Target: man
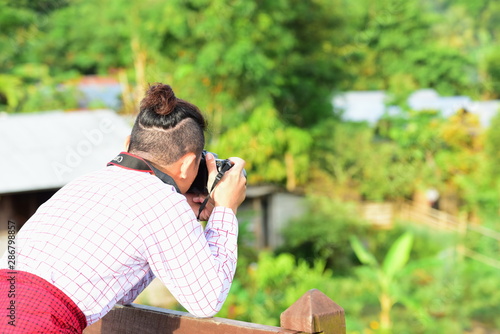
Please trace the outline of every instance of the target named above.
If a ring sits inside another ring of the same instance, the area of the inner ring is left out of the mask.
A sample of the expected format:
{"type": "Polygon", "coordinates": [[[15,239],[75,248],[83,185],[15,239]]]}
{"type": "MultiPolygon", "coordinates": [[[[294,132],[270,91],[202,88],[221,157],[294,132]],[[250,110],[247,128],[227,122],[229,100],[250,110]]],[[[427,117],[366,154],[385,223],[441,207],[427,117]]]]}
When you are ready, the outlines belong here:
{"type": "MultiPolygon", "coordinates": [[[[0,312],[4,312],[0,325],[0,333],[81,333],[85,327],[99,320],[117,303],[126,304],[132,302],[154,277],[159,278],[182,305],[195,316],[210,317],[219,311],[227,296],[236,268],[238,223],[235,216],[237,208],[245,198],[246,180],[243,174],[244,161],[238,158],[230,158],[232,165],[209,195],[210,200],[199,218],[208,221],[204,231],[191,207],[199,206],[202,198],[190,195],[190,204],[185,196],[198,173],[204,145],[205,120],[197,107],[186,101],[176,98],[170,86],[157,83],[150,87],[141,103],[141,108],[127,143],[128,152],[123,152],[103,169],[89,174],[70,182],[39,208],[18,233],[15,240],[15,254],[5,253],[0,263],[0,312]]],[[[208,153],[205,157],[210,185],[217,173],[214,156],[208,153]]]]}

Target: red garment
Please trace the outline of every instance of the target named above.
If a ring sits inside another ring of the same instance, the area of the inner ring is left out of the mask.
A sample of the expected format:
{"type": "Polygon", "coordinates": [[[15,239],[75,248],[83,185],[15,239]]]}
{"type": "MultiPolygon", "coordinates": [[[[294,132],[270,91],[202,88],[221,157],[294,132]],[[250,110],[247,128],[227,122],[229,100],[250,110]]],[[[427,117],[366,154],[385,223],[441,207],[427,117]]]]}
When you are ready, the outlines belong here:
{"type": "Polygon", "coordinates": [[[15,333],[64,333],[69,334],[82,333],[87,324],[84,315],[72,300],[56,287],[45,280],[28,272],[0,269],[0,333],[4,334],[15,333]]]}

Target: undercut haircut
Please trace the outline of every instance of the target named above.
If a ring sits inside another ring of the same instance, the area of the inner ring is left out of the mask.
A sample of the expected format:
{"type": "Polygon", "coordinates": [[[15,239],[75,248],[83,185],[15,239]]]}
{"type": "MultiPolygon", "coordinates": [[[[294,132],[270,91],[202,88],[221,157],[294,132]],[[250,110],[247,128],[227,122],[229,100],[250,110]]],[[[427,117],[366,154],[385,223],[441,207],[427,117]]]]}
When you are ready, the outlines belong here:
{"type": "Polygon", "coordinates": [[[130,153],[139,152],[146,152],[154,156],[157,161],[167,165],[174,163],[187,153],[192,152],[200,157],[205,144],[204,132],[207,126],[206,121],[198,107],[184,100],[177,98],[169,85],[158,83],[149,87],[140,105],[140,111],[132,129],[129,149],[130,153]]]}

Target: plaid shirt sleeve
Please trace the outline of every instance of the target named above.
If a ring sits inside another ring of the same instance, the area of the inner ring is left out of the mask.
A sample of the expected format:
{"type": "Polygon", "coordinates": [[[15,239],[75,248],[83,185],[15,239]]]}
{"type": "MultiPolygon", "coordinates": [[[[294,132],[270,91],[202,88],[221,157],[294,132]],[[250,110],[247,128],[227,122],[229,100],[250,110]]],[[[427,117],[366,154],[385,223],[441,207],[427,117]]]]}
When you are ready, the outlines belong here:
{"type": "Polygon", "coordinates": [[[117,302],[118,304],[125,305],[132,303],[139,295],[151,282],[155,277],[151,270],[150,270],[122,299],[117,302]]]}
{"type": "Polygon", "coordinates": [[[176,298],[191,314],[201,317],[209,317],[215,315],[220,309],[228,294],[236,268],[237,254],[237,241],[238,227],[236,218],[232,210],[222,207],[215,207],[204,231],[201,225],[196,219],[194,214],[184,197],[177,194],[173,194],[166,199],[156,205],[154,210],[149,215],[140,215],[141,219],[146,218],[139,232],[143,240],[147,259],[152,271],[166,286],[176,298]]]}

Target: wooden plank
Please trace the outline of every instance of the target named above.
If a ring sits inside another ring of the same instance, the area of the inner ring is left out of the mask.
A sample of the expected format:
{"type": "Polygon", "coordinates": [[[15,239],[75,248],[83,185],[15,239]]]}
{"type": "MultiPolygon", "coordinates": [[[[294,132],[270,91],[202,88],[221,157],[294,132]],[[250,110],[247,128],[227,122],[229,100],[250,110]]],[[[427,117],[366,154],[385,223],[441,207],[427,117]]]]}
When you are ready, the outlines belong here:
{"type": "Polygon", "coordinates": [[[163,334],[191,334],[195,333],[206,334],[298,334],[302,332],[275,327],[222,318],[198,318],[193,316],[188,313],[141,305],[133,304],[129,306],[117,306],[110,311],[103,319],[85,329],[84,334],[163,334]]]}
{"type": "Polygon", "coordinates": [[[500,261],[490,257],[484,255],[466,248],[462,248],[461,251],[464,255],[470,258],[488,265],[495,268],[500,269],[500,261]]]}
{"type": "Polygon", "coordinates": [[[498,232],[496,231],[483,226],[477,225],[470,225],[470,223],[467,227],[469,230],[474,231],[483,235],[484,236],[500,241],[500,232],[498,232]]]}
{"type": "Polygon", "coordinates": [[[384,227],[389,228],[392,226],[394,214],[394,204],[385,202],[386,203],[378,203],[366,202],[360,204],[362,212],[364,218],[377,227],[384,227]]]}

